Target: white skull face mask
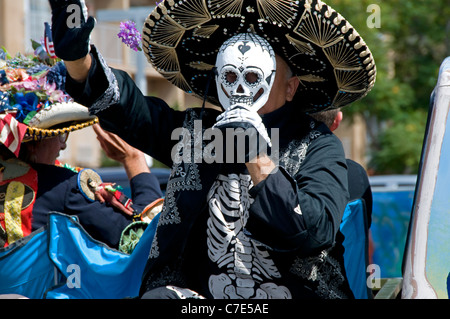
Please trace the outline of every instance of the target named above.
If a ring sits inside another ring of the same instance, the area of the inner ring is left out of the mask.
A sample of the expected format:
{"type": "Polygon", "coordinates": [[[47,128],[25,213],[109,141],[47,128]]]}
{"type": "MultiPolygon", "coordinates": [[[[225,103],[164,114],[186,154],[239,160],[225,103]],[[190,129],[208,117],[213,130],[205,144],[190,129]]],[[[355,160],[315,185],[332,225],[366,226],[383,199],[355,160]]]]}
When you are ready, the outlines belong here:
{"type": "Polygon", "coordinates": [[[243,33],[235,36],[224,42],[219,51],[216,61],[217,74],[216,79],[217,89],[219,100],[223,108],[227,110],[233,105],[237,103],[242,103],[252,107],[257,111],[264,106],[268,99],[275,78],[276,64],[274,51],[268,42],[264,39],[257,35],[249,33],[243,33]]]}

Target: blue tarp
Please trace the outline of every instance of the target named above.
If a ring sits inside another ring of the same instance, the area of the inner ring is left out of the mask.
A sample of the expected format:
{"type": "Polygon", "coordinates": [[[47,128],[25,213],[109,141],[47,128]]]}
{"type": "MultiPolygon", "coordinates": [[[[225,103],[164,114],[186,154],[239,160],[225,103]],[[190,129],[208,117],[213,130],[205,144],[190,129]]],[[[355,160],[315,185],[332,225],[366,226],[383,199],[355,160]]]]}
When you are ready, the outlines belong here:
{"type": "Polygon", "coordinates": [[[344,256],[344,265],[351,289],[357,299],[367,299],[371,298],[371,293],[367,285],[367,274],[366,272],[368,264],[368,235],[365,205],[363,200],[359,199],[349,203],[345,209],[342,221],[340,226],[340,230],[345,237],[343,244],[345,249],[344,256]]]}
{"type": "Polygon", "coordinates": [[[149,225],[131,255],[122,253],[92,239],[78,223],[64,215],[52,214],[50,218],[50,236],[49,255],[56,266],[68,279],[59,287],[48,292],[46,296],[47,299],[75,298],[90,299],[118,299],[138,296],[143,271],[149,254],[157,223],[158,217],[149,225]]]}
{"type": "Polygon", "coordinates": [[[41,228],[28,236],[12,244],[5,248],[0,249],[0,294],[19,294],[34,299],[39,299],[43,298],[45,291],[54,285],[55,281],[55,274],[54,265],[47,254],[48,250],[48,232],[46,228],[41,228]]]}
{"type": "MultiPolygon", "coordinates": [[[[45,298],[50,299],[115,299],[132,298],[138,296],[142,275],[151,247],[159,217],[158,214],[146,229],[131,255],[120,252],[92,238],[83,228],[74,217],[53,211],[49,216],[48,225],[6,248],[0,250],[0,294],[18,294],[35,299],[45,298]]],[[[362,299],[368,298],[368,293],[366,281],[367,238],[364,207],[363,202],[359,200],[348,204],[341,226],[341,230],[346,237],[344,243],[345,251],[344,260],[351,287],[356,297],[362,299]]]]}
{"type": "Polygon", "coordinates": [[[0,251],[0,294],[18,294],[35,299],[45,298],[50,299],[119,299],[138,296],[142,275],[151,246],[159,216],[155,217],[146,229],[138,244],[130,255],[115,250],[92,238],[73,217],[59,213],[49,213],[49,222],[47,226],[18,242],[0,251]],[[57,273],[57,283],[55,283],[55,273],[57,273]]]}

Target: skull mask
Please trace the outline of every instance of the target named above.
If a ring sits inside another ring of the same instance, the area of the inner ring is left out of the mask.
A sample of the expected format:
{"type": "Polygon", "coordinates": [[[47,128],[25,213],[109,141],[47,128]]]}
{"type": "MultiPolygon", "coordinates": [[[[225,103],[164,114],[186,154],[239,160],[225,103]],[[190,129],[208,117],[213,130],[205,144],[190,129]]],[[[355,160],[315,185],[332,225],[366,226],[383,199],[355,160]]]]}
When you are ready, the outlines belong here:
{"type": "Polygon", "coordinates": [[[225,41],[219,50],[216,62],[217,73],[216,76],[216,83],[219,100],[223,108],[227,110],[237,103],[242,103],[252,107],[257,111],[264,106],[268,99],[275,77],[276,64],[274,51],[268,42],[264,39],[257,35],[249,33],[241,33],[225,41]]]}

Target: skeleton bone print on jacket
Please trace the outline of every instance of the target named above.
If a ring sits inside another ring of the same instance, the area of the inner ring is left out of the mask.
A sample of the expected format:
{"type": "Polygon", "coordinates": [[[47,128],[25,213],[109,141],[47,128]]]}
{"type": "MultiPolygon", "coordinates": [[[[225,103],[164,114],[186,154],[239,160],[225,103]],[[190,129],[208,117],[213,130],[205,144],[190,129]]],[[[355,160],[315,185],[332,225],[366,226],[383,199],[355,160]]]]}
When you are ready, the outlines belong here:
{"type": "Polygon", "coordinates": [[[249,214],[248,210],[252,200],[248,192],[252,185],[250,175],[242,174],[231,174],[227,176],[219,175],[208,196],[209,212],[209,218],[207,222],[207,236],[208,256],[220,268],[224,268],[228,271],[219,275],[210,275],[209,280],[209,289],[214,298],[225,299],[253,299],[266,299],[274,298],[278,299],[291,298],[291,293],[286,287],[266,282],[272,278],[280,278],[280,274],[270,257],[265,247],[252,241],[245,235],[244,230],[249,214]]]}
{"type": "MultiPolygon", "coordinates": [[[[209,289],[214,298],[275,299],[293,298],[287,287],[270,282],[274,278],[279,279],[281,275],[270,256],[270,251],[263,245],[253,240],[246,235],[245,227],[249,216],[249,209],[254,200],[250,196],[249,191],[253,185],[250,174],[237,174],[219,175],[208,194],[209,214],[207,225],[207,236],[208,256],[220,269],[226,269],[226,273],[218,275],[211,275],[209,279],[209,289]]],[[[322,134],[316,130],[313,120],[310,124],[311,131],[302,139],[293,141],[280,151],[279,163],[293,176],[298,172],[303,161],[310,143],[322,134]]]]}

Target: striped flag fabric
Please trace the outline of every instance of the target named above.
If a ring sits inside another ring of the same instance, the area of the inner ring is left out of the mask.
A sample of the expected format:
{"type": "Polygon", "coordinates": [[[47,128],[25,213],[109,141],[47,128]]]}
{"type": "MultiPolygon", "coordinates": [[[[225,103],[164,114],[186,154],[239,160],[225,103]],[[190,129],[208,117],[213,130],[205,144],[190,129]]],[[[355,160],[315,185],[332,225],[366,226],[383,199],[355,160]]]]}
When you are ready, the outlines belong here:
{"type": "Polygon", "coordinates": [[[47,53],[49,57],[53,59],[57,58],[56,54],[55,53],[54,44],[52,39],[52,35],[51,28],[48,22],[44,22],[45,26],[44,43],[44,46],[47,53]]]}
{"type": "Polygon", "coordinates": [[[17,121],[11,113],[4,114],[0,114],[0,143],[4,144],[8,149],[18,157],[22,141],[26,133],[27,129],[26,125],[17,121]]]}

